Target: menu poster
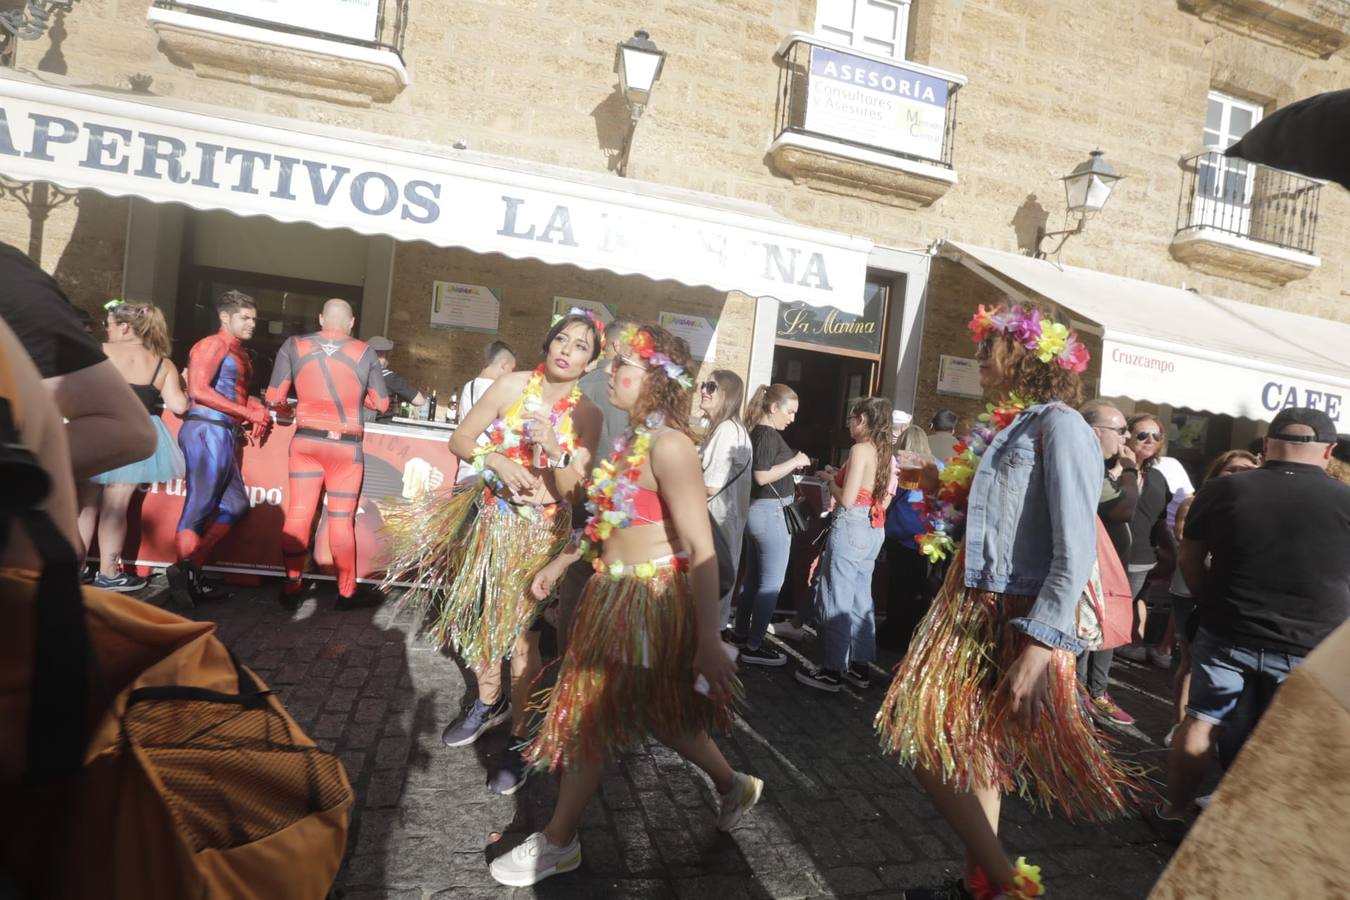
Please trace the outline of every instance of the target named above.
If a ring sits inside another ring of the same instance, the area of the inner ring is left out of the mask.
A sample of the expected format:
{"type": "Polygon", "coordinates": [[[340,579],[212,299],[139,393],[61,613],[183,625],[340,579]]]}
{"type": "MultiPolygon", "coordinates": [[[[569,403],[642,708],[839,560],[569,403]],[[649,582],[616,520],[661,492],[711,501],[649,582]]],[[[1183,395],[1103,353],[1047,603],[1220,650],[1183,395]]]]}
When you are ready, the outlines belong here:
{"type": "Polygon", "coordinates": [[[555,296],[553,304],[553,317],[560,317],[569,313],[573,308],[577,308],[593,312],[601,322],[607,326],[613,322],[617,314],[617,306],[592,301],[559,296],[555,296]]]}
{"type": "Polygon", "coordinates": [[[983,389],[980,383],[978,363],[975,359],[941,355],[936,393],[978,399],[983,397],[983,389]]]}
{"type": "Polygon", "coordinates": [[[659,324],[674,335],[684,339],[689,345],[691,353],[694,359],[710,363],[714,360],[716,352],[716,336],[717,320],[662,311],[659,315],[659,324]]]}
{"type": "Polygon", "coordinates": [[[500,293],[495,289],[483,286],[434,281],[430,323],[432,327],[478,333],[493,334],[498,333],[500,310],[500,293]]]}

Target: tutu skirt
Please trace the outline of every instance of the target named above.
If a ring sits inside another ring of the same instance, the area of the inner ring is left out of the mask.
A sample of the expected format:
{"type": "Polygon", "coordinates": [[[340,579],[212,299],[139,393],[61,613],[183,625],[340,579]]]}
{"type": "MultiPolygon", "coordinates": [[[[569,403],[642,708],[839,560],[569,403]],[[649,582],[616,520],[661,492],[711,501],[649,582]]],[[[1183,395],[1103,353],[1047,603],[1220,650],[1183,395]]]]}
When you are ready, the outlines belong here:
{"type": "Polygon", "coordinates": [[[511,655],[516,639],[535,619],[544,604],[529,593],[534,575],[565,548],[570,532],[570,506],[563,504],[542,508],[520,508],[497,498],[477,480],[450,494],[441,493],[383,512],[388,560],[384,584],[413,583],[403,601],[429,610],[428,634],[439,644],[450,644],[469,666],[481,669],[511,655]]]}
{"type": "Polygon", "coordinates": [[[101,485],[154,483],[165,482],[184,477],[185,461],[181,450],[161,418],[151,416],[156,433],[156,447],[154,452],[144,459],[92,476],[90,480],[101,485]]]}
{"type": "Polygon", "coordinates": [[[551,771],[576,764],[597,765],[612,760],[648,738],[662,739],[730,728],[735,705],[716,703],[694,689],[693,661],[696,647],[695,607],[685,572],[668,562],[659,564],[648,578],[629,573],[616,580],[601,573],[590,578],[582,595],[555,686],[539,695],[535,707],[546,711],[542,722],[523,754],[527,765],[551,771]]]}
{"type": "Polygon", "coordinates": [[[903,764],[927,768],[961,791],[988,785],[1003,793],[1015,792],[1043,808],[1057,807],[1066,817],[1103,821],[1130,813],[1134,807],[1133,797],[1141,793],[1139,774],[1112,756],[1088,717],[1076,676],[1074,655],[1055,649],[1049,668],[1048,702],[1041,708],[1041,720],[1028,729],[1015,721],[999,682],[1030,640],[1008,624],[1029,611],[1035,598],[970,589],[964,585],[963,553],[954,555],[946,581],[916,633],[908,654],[899,665],[875,722],[884,752],[895,753],[903,764]]]}

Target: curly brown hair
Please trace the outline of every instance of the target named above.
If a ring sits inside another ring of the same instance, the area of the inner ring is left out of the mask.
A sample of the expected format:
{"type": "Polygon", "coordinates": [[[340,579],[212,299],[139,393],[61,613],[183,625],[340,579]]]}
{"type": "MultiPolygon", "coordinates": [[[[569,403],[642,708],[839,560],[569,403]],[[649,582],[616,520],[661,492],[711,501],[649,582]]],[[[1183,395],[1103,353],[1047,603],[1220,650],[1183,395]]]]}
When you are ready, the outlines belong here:
{"type": "Polygon", "coordinates": [[[1350,484],[1350,465],[1337,458],[1333,457],[1329,462],[1327,471],[1330,476],[1346,484],[1350,484]]]}
{"type": "Polygon", "coordinates": [[[871,494],[875,502],[882,501],[890,482],[892,445],[890,432],[893,406],[888,399],[877,397],[854,399],[850,409],[850,415],[860,417],[862,421],[864,437],[874,447],[876,454],[876,470],[871,494]]]}
{"type": "MultiPolygon", "coordinates": [[[[694,436],[689,423],[693,388],[684,386],[669,377],[663,368],[649,364],[641,383],[639,396],[630,413],[630,420],[635,423],[643,423],[654,413],[664,416],[664,423],[668,428],[681,432],[692,440],[694,436]]],[[[654,350],[664,354],[674,363],[684,368],[687,373],[691,371],[691,355],[688,343],[658,325],[644,324],[637,327],[650,336],[654,350]]]]}
{"type": "MultiPolygon", "coordinates": [[[[1002,384],[995,389],[1004,395],[1015,394],[1034,403],[1059,401],[1076,408],[1082,401],[1083,391],[1079,375],[1054,363],[1042,363],[1033,352],[1011,335],[998,334],[986,339],[990,342],[989,354],[1003,375],[1002,384]]],[[[1042,316],[1050,317],[1042,310],[1042,316]]]]}

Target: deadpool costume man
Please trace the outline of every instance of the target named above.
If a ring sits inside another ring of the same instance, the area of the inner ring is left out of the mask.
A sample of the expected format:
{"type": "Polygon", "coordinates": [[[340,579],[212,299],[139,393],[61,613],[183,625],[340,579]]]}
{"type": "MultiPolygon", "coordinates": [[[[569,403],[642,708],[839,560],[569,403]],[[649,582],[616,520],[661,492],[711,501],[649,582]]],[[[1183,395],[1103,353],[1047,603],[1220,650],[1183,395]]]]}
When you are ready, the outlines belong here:
{"type": "Polygon", "coordinates": [[[243,425],[250,425],[250,439],[261,443],[271,425],[270,412],[248,393],[253,368],[242,343],[252,338],[256,325],[256,305],[253,298],[239,290],[229,290],[216,303],[221,330],[193,345],[188,361],[188,393],[191,404],[177,438],[185,458],[185,500],[175,536],[177,562],[165,570],[173,598],[180,606],[191,607],[201,601],[222,599],[229,595],[202,582],[201,570],[214,547],[250,509],[240,468],[239,443],[243,425]]]}
{"type": "Polygon", "coordinates": [[[268,407],[282,409],[293,386],[296,394],[296,430],[289,448],[289,492],[282,542],[286,578],[281,595],[282,605],[294,610],[301,599],[303,574],[321,491],[326,492],[329,543],[337,576],[338,610],[377,604],[383,599],[379,592],[367,586],[357,592],[355,520],[364,472],[362,406],[382,413],[389,406],[389,395],[376,354],[367,344],[349,336],[355,321],[350,305],[342,299],[329,299],[319,317],[319,332],[289,338],[278,353],[266,396],[268,407]]]}

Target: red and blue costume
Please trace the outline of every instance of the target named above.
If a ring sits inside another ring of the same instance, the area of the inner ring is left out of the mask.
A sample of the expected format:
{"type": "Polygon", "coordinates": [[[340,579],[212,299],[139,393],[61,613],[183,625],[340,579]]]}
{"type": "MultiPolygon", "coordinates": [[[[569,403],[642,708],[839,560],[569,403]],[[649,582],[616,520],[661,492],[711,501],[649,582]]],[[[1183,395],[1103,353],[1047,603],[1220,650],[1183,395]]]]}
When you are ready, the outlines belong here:
{"type": "Polygon", "coordinates": [[[288,594],[298,593],[321,491],[326,490],[329,542],[337,574],[339,597],[352,598],[356,588],[356,557],[355,520],[364,472],[362,405],[381,413],[388,408],[389,396],[376,354],[363,342],[337,330],[326,329],[316,333],[290,338],[279,351],[266,396],[267,405],[274,408],[284,405],[293,385],[297,399],[295,415],[297,428],[289,449],[289,494],[282,540],[288,594]]]}
{"type": "Polygon", "coordinates": [[[240,469],[239,454],[240,425],[245,422],[264,427],[269,421],[267,410],[247,395],[253,368],[240,340],[222,328],[219,332],[196,343],[190,352],[188,368],[188,393],[192,402],[177,437],[186,461],[186,497],[175,538],[178,559],[200,569],[219,540],[248,512],[249,504],[240,469]]]}

